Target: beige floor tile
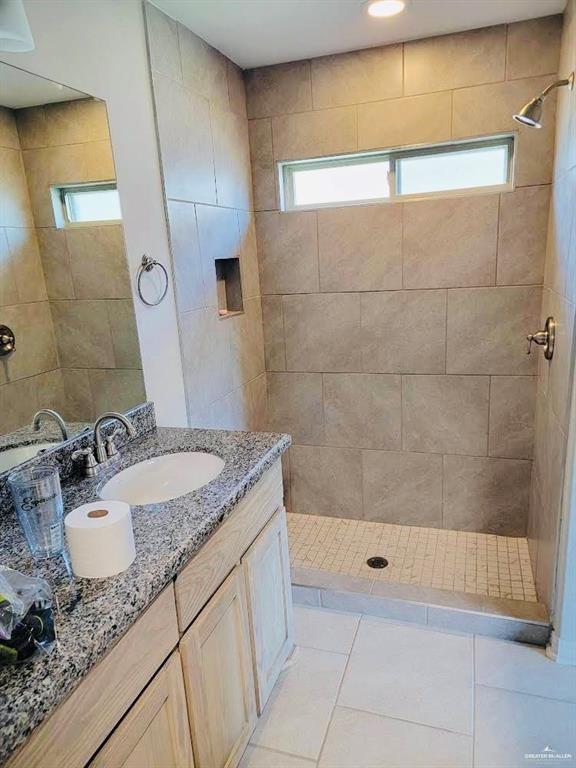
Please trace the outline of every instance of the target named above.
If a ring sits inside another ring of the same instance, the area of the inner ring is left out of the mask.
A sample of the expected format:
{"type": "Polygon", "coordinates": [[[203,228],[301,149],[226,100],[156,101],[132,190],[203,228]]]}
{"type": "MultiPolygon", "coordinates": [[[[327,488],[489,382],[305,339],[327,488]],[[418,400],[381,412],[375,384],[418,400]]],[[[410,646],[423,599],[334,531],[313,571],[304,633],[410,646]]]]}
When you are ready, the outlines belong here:
{"type": "Polygon", "coordinates": [[[319,763],[319,768],[465,768],[472,765],[472,737],[364,712],[336,707],[319,763]]]}
{"type": "Polygon", "coordinates": [[[397,625],[363,617],[356,639],[338,701],[342,705],[465,734],[472,733],[473,656],[472,638],[467,636],[450,635],[405,625],[397,625]]]}
{"type": "Polygon", "coordinates": [[[576,719],[576,705],[510,691],[478,686],[476,690],[475,719],[475,768],[518,768],[530,765],[548,765],[557,763],[567,766],[576,766],[576,730],[573,725],[576,719]],[[572,754],[571,758],[557,760],[529,758],[525,755],[539,755],[546,749],[562,754],[572,754]]]}
{"type": "Polygon", "coordinates": [[[351,649],[361,616],[348,613],[343,613],[320,609],[294,606],[295,641],[297,645],[322,650],[348,654],[351,649]]]}
{"type": "Polygon", "coordinates": [[[501,688],[544,697],[576,702],[576,668],[557,664],[548,658],[543,648],[477,636],[475,640],[475,655],[476,683],[497,688],[501,688]]]}
{"type": "Polygon", "coordinates": [[[274,690],[252,738],[252,744],[290,753],[313,760],[317,759],[323,742],[346,663],[346,656],[339,654],[307,648],[298,648],[292,658],[292,663],[282,674],[274,690]]]}
{"type": "Polygon", "coordinates": [[[251,745],[246,749],[238,768],[315,768],[315,762],[291,755],[251,745]]]}

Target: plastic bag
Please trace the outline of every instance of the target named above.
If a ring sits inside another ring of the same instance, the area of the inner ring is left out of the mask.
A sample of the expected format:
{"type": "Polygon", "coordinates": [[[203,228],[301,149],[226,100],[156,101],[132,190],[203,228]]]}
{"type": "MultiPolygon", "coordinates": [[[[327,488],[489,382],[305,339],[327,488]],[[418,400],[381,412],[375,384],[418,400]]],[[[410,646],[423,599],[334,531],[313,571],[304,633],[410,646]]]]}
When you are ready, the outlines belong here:
{"type": "Polygon", "coordinates": [[[50,651],[53,647],[56,640],[53,617],[51,589],[45,580],[28,576],[12,569],[0,566],[0,666],[10,665],[33,659],[50,651]]]}

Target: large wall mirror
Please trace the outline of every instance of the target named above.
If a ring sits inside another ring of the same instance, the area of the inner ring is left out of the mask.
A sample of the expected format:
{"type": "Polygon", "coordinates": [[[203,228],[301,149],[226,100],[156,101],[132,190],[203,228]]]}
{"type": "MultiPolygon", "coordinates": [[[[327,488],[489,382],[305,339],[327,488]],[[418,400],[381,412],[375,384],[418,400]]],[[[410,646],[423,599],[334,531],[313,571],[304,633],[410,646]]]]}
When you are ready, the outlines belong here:
{"type": "Polygon", "coordinates": [[[105,103],[87,95],[0,62],[0,472],[34,454],[35,446],[62,440],[62,432],[51,417],[40,418],[38,431],[31,424],[39,409],[53,409],[63,416],[70,437],[85,428],[106,410],[124,411],[145,400],[143,377],[113,157],[105,103]]]}

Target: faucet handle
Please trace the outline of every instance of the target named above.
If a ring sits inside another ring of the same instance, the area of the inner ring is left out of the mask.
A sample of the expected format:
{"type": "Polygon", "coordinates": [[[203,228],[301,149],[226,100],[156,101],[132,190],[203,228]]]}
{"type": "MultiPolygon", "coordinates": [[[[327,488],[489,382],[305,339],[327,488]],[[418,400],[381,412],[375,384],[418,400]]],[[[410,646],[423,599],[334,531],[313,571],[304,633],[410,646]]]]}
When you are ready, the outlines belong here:
{"type": "Polygon", "coordinates": [[[95,477],[98,473],[99,469],[97,461],[91,448],[86,448],[77,450],[72,453],[72,461],[83,461],[82,467],[83,473],[85,477],[95,477]]]}

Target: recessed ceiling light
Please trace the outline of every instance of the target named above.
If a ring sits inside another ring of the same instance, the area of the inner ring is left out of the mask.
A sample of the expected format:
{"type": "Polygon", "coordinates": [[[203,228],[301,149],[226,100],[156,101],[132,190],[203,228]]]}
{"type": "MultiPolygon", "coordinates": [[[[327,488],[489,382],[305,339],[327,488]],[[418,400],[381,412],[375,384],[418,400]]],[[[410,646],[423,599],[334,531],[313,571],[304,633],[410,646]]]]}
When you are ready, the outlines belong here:
{"type": "Polygon", "coordinates": [[[402,12],[406,6],[405,0],[373,0],[367,4],[367,11],[370,16],[378,18],[381,18],[394,16],[402,12]]]}

